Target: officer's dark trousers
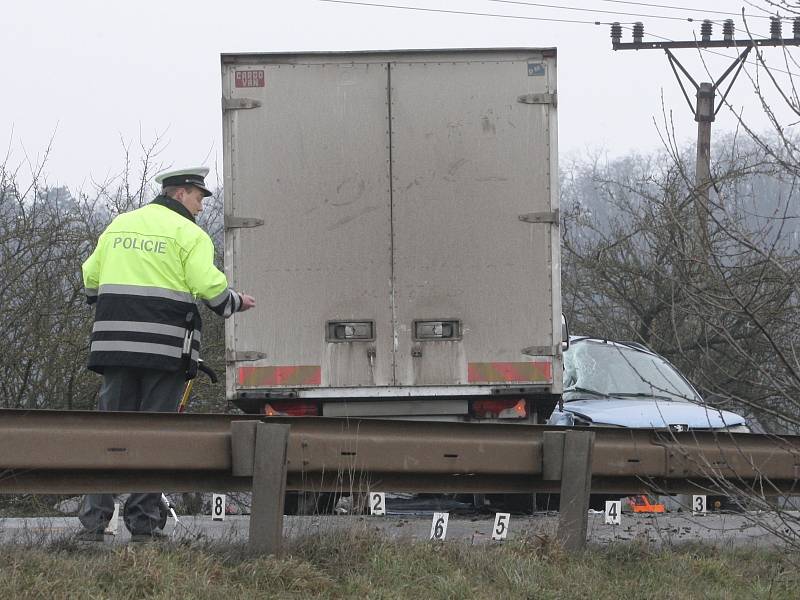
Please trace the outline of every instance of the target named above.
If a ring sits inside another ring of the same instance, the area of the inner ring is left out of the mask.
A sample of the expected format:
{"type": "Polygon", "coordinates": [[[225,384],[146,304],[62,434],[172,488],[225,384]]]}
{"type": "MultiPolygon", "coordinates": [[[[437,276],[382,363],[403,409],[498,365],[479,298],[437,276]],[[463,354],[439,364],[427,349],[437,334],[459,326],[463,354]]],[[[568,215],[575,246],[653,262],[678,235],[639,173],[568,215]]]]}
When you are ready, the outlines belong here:
{"type": "MultiPolygon", "coordinates": [[[[99,395],[98,411],[176,412],[182,393],[186,375],[181,371],[168,372],[159,370],[116,367],[105,367],[102,386],[99,395]]],[[[150,534],[160,528],[161,512],[161,493],[134,493],[129,496],[123,511],[125,525],[132,534],[150,534]]],[[[85,528],[93,532],[102,532],[108,524],[114,512],[114,497],[109,494],[93,494],[86,495],[78,517],[85,528]]]]}

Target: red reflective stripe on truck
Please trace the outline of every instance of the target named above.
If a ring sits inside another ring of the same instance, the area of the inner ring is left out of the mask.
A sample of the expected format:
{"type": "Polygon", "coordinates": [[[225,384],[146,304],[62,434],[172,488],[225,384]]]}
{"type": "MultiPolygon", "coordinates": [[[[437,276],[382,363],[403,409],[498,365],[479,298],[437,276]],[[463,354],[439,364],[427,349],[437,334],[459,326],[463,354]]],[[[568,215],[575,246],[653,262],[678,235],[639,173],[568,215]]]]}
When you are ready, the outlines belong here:
{"type": "Polygon", "coordinates": [[[255,367],[239,367],[237,381],[239,386],[248,387],[279,386],[293,385],[306,386],[318,386],[321,382],[321,366],[304,366],[277,366],[255,367]]]}
{"type": "Polygon", "coordinates": [[[540,383],[552,383],[553,379],[552,370],[552,362],[547,359],[527,362],[501,362],[479,363],[468,363],[468,383],[511,382],[540,383]]]}

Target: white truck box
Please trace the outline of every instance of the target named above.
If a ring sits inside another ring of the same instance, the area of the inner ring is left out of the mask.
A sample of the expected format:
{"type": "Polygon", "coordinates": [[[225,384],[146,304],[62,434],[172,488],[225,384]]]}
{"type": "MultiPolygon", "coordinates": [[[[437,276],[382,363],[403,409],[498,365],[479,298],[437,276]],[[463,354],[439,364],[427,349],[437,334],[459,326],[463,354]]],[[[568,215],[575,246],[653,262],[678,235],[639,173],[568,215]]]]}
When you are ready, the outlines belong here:
{"type": "Polygon", "coordinates": [[[256,309],[235,315],[226,322],[227,396],[247,412],[455,419],[507,418],[520,422],[545,420],[561,393],[561,325],[555,49],[519,48],[509,49],[222,55],[225,216],[225,268],[232,286],[257,297],[256,309]]]}

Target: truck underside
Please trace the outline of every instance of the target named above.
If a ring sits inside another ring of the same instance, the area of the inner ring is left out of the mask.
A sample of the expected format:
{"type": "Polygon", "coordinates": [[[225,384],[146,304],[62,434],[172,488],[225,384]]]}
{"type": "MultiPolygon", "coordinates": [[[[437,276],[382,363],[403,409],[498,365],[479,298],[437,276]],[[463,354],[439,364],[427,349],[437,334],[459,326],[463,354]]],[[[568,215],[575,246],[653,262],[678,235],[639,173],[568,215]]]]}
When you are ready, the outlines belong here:
{"type": "MultiPolygon", "coordinates": [[[[425,395],[425,390],[416,391],[412,388],[402,395],[380,395],[376,389],[370,389],[368,396],[345,396],[327,395],[323,397],[304,395],[298,390],[241,391],[237,393],[233,401],[238,408],[248,414],[259,414],[269,416],[318,416],[391,419],[522,423],[546,423],[560,397],[545,390],[538,390],[522,387],[508,388],[476,389],[469,395],[462,393],[442,393],[434,395],[425,395]]],[[[326,390],[335,394],[336,390],[326,390]]]]}

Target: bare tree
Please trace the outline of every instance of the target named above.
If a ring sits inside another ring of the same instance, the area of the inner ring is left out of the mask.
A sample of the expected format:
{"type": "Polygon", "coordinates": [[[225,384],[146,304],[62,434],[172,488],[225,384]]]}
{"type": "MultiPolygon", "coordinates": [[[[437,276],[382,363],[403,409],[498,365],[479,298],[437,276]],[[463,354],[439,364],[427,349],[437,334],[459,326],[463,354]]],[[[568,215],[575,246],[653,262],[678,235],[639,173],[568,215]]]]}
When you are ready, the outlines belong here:
{"type": "Polygon", "coordinates": [[[800,339],[800,309],[797,286],[800,276],[800,258],[797,251],[798,222],[795,175],[781,170],[760,146],[727,139],[720,147],[715,173],[715,189],[709,211],[708,253],[702,250],[696,239],[696,211],[688,156],[672,148],[652,157],[632,157],[607,165],[591,162],[573,165],[563,183],[563,285],[566,310],[575,330],[610,338],[640,341],[667,357],[700,386],[708,399],[718,406],[743,410],[780,430],[797,430],[800,425],[800,381],[795,349],[800,339]],[[761,196],[766,188],[773,196],[761,196]]]}
{"type": "Polygon", "coordinates": [[[5,342],[0,358],[0,391],[4,408],[55,408],[78,409],[94,408],[100,380],[85,368],[94,309],[86,305],[80,266],[95,246],[98,236],[116,213],[143,204],[149,192],[148,185],[159,166],[156,162],[159,142],[152,144],[141,148],[138,168],[132,168],[130,146],[124,146],[124,170],[74,197],[66,188],[49,186],[45,174],[50,147],[37,164],[27,160],[14,165],[9,151],[0,165],[0,292],[4,301],[0,319],[5,342]]]}
{"type": "MultiPolygon", "coordinates": [[[[800,70],[795,47],[772,49],[754,48],[755,63],[747,65],[739,88],[748,81],[760,101],[769,129],[760,130],[730,104],[726,105],[738,122],[738,131],[717,139],[712,156],[712,188],[708,204],[698,202],[699,192],[695,187],[693,148],[678,147],[668,114],[661,128],[664,150],[649,156],[633,156],[606,164],[596,158],[577,162],[565,171],[563,186],[563,250],[565,307],[577,331],[643,342],[669,358],[700,387],[707,399],[717,406],[742,410],[777,432],[800,432],[800,362],[798,356],[800,317],[798,286],[800,279],[800,205],[797,200],[800,171],[800,145],[794,129],[800,113],[800,98],[794,81],[800,70]],[[696,225],[698,219],[708,223],[707,240],[696,225]]],[[[795,0],[755,0],[747,4],[770,15],[800,16],[800,4],[795,0]]]]}

